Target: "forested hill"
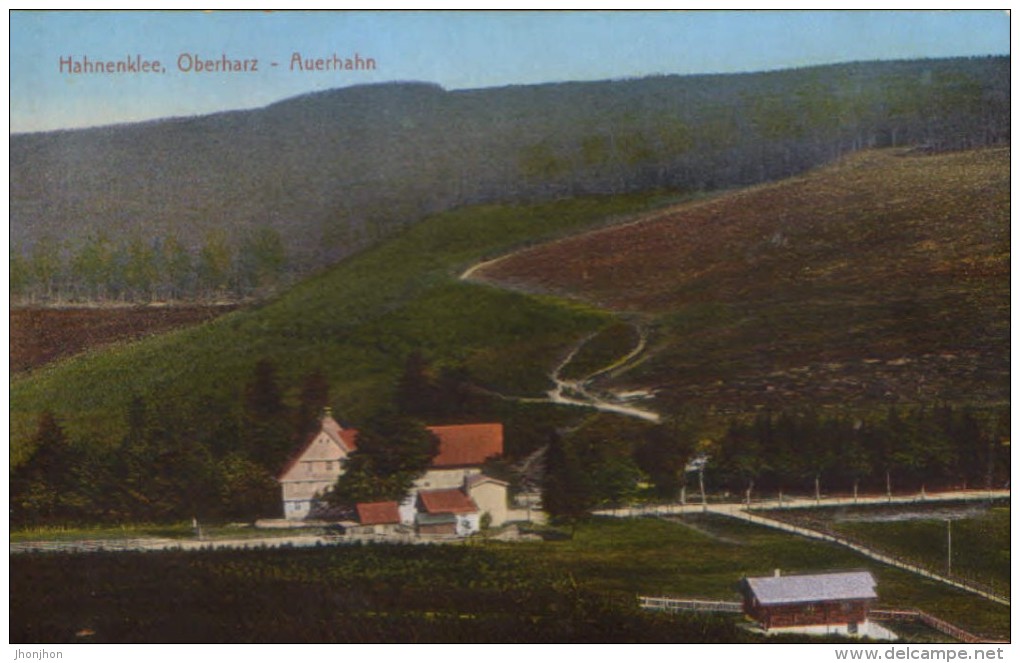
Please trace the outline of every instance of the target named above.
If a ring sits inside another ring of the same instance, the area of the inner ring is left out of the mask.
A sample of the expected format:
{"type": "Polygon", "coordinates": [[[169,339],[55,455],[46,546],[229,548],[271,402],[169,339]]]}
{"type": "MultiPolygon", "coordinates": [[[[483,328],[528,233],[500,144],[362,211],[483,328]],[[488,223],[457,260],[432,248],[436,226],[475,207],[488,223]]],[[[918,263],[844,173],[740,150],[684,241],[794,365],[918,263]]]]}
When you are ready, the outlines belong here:
{"type": "Polygon", "coordinates": [[[1009,142],[1009,58],[990,58],[858,63],[754,74],[652,78],[452,91],[419,82],[360,86],[297,97],[261,109],[82,130],[11,135],[10,178],[11,287],[14,298],[155,299],[252,294],[329,263],[431,213],[483,201],[528,201],[595,193],[617,193],[664,188],[683,190],[713,189],[787,177],[859,148],[914,145],[938,151],[1009,142]]]}

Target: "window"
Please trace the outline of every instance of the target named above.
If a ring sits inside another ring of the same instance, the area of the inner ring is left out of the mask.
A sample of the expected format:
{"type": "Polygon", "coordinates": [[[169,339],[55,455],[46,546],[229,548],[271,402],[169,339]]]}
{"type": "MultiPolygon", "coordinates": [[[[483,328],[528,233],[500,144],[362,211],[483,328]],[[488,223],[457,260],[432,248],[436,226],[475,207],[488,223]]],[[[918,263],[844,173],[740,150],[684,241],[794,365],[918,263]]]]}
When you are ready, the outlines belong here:
{"type": "Polygon", "coordinates": [[[331,461],[327,461],[326,464],[326,470],[328,471],[332,471],[333,469],[333,462],[331,461]]]}

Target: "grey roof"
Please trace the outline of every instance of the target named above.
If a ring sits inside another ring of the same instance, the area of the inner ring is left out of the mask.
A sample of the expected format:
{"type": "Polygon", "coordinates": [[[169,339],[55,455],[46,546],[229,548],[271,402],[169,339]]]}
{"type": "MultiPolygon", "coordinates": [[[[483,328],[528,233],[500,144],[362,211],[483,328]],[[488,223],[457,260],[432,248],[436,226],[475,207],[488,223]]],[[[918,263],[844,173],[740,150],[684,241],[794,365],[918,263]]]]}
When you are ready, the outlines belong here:
{"type": "Polygon", "coordinates": [[[877,598],[874,577],[868,572],[842,572],[824,574],[777,576],[746,578],[747,585],[760,604],[765,605],[821,601],[833,601],[877,598]]]}

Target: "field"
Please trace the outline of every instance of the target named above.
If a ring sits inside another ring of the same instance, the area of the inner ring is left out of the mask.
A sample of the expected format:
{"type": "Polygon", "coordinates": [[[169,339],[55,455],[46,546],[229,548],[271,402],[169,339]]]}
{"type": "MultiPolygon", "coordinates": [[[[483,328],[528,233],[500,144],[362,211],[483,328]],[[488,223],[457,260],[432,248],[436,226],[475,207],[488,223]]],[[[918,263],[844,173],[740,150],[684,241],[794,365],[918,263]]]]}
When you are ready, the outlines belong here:
{"type": "Polygon", "coordinates": [[[86,555],[81,556],[21,555],[11,557],[11,642],[238,642],[261,641],[340,642],[505,642],[747,642],[755,637],[737,628],[732,617],[674,617],[637,612],[634,599],[638,593],[736,600],[736,583],[743,574],[768,574],[776,567],[791,571],[865,567],[877,573],[881,606],[918,607],[978,632],[1002,635],[1009,631],[1009,609],[880,566],[839,548],[719,518],[697,519],[690,526],[654,519],[620,520],[596,519],[578,526],[571,540],[511,543],[483,542],[461,546],[344,546],[313,549],[86,555]]]}
{"type": "Polygon", "coordinates": [[[807,175],[691,203],[638,223],[595,231],[522,251],[479,270],[476,278],[524,290],[574,296],[602,307],[654,316],[648,359],[626,377],[625,387],[655,388],[670,402],[698,403],[742,411],[761,406],[921,403],[937,400],[983,404],[1009,401],[1009,149],[997,149],[930,156],[909,155],[890,150],[857,154],[807,175]]]}
{"type": "Polygon", "coordinates": [[[207,321],[236,309],[234,305],[208,306],[186,305],[167,306],[123,306],[60,308],[39,308],[25,307],[13,308],[10,312],[10,369],[13,374],[34,369],[53,361],[116,342],[134,340],[145,336],[207,321]]]}
{"type": "Polygon", "coordinates": [[[871,542],[878,548],[889,551],[933,569],[945,570],[947,546],[947,529],[946,518],[952,518],[952,570],[954,574],[986,584],[1008,593],[1010,588],[1010,508],[998,507],[962,519],[959,512],[948,511],[944,514],[936,511],[929,514],[910,514],[913,517],[883,521],[870,520],[866,517],[860,520],[843,518],[832,522],[832,528],[860,540],[871,542]]]}
{"type": "Polygon", "coordinates": [[[997,506],[969,503],[856,507],[831,507],[815,509],[776,510],[770,511],[770,517],[842,536],[939,574],[946,574],[947,534],[947,520],[952,520],[952,575],[1000,594],[1010,595],[1010,507],[998,501],[997,506]]]}

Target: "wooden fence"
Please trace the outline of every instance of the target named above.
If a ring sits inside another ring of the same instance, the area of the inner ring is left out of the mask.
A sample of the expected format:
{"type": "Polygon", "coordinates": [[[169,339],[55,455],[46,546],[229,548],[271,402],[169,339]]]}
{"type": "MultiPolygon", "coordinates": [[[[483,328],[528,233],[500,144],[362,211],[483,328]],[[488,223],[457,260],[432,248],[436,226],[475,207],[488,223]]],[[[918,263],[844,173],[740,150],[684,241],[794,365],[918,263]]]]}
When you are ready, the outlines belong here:
{"type": "Polygon", "coordinates": [[[638,596],[639,605],[642,609],[673,612],[711,612],[742,613],[742,604],[738,602],[681,599],[669,597],[656,597],[638,596]]]}
{"type": "Polygon", "coordinates": [[[1009,641],[993,640],[973,634],[959,627],[928,613],[914,609],[908,610],[871,610],[868,615],[870,619],[880,622],[920,622],[937,631],[964,643],[972,644],[979,643],[997,643],[1009,641]]]}

